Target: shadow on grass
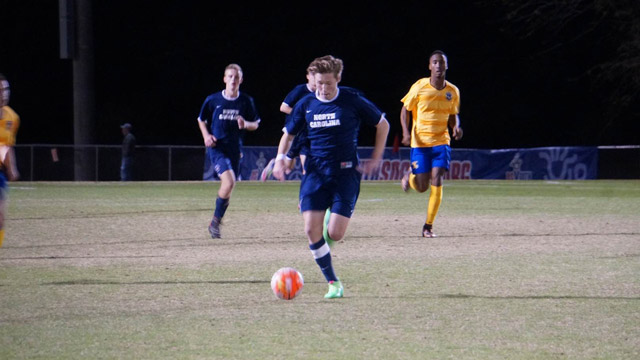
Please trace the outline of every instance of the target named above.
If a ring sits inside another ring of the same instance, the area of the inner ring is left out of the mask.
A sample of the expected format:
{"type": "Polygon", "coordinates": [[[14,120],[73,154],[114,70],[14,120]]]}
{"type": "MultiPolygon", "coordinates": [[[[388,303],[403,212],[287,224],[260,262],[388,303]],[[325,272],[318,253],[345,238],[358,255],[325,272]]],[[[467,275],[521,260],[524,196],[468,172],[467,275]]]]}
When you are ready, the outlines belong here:
{"type": "MultiPolygon", "coordinates": [[[[255,236],[235,237],[227,238],[213,242],[208,237],[188,238],[152,239],[137,239],[134,243],[153,243],[160,244],[165,243],[164,247],[175,247],[179,248],[188,247],[233,246],[243,246],[252,244],[275,243],[296,243],[304,240],[304,236],[288,235],[278,236],[270,235],[268,239],[253,237],[255,236]],[[195,241],[200,243],[176,244],[165,244],[173,241],[195,241]]],[[[535,237],[566,237],[605,236],[638,236],[640,233],[632,232],[610,232],[604,233],[540,234],[509,233],[501,234],[467,234],[439,235],[437,239],[432,239],[426,240],[420,236],[410,236],[401,234],[393,238],[399,239],[414,238],[425,241],[425,244],[442,239],[449,240],[459,238],[459,239],[472,238],[490,238],[535,237]]],[[[131,245],[133,241],[125,241],[101,242],[86,242],[28,245],[5,245],[2,249],[24,249],[51,248],[87,246],[106,245],[110,246],[114,245],[123,244],[131,245]]],[[[351,236],[341,242],[347,243],[351,239],[374,239],[382,237],[380,236],[351,236]]],[[[32,257],[28,258],[0,258],[0,261],[6,260],[29,259],[45,259],[62,258],[60,257],[32,257]]]]}
{"type": "MultiPolygon", "coordinates": [[[[215,280],[201,281],[203,280],[195,281],[139,281],[129,282],[111,281],[92,279],[80,279],[74,280],[41,283],[42,286],[57,286],[80,285],[169,285],[192,284],[216,284],[220,285],[231,284],[270,284],[270,280],[215,280]]],[[[325,284],[325,282],[319,281],[305,281],[305,283],[314,283],[325,284]]]]}
{"type": "Polygon", "coordinates": [[[500,300],[536,300],[540,299],[561,300],[640,300],[640,297],[627,297],[605,296],[587,296],[565,295],[539,295],[517,296],[487,296],[479,295],[457,294],[440,294],[435,297],[447,299],[477,299],[500,300]]]}
{"type": "Polygon", "coordinates": [[[153,210],[131,211],[114,212],[96,213],[72,214],[53,217],[49,216],[45,217],[33,216],[35,217],[19,217],[11,218],[10,221],[33,220],[50,220],[73,219],[105,218],[106,217],[118,217],[124,215],[154,214],[169,213],[201,212],[212,210],[209,208],[190,208],[188,209],[169,209],[153,210]]]}
{"type": "MultiPolygon", "coordinates": [[[[496,296],[478,295],[460,294],[427,294],[423,296],[383,296],[379,297],[373,296],[365,296],[359,298],[415,298],[458,299],[507,300],[611,300],[640,301],[640,297],[606,296],[555,295],[530,295],[522,296],[514,295],[496,296]]],[[[183,281],[136,281],[130,282],[112,281],[93,279],[80,279],[76,280],[72,280],[41,283],[40,286],[59,286],[82,285],[156,285],[211,284],[219,285],[234,284],[270,284],[270,280],[235,280],[183,281]]],[[[326,284],[322,281],[311,281],[304,283],[326,284]]]]}
{"type": "MultiPolygon", "coordinates": [[[[3,249],[27,249],[50,248],[90,246],[97,246],[102,245],[106,246],[121,245],[130,245],[133,243],[158,244],[163,247],[181,248],[188,247],[232,246],[244,246],[254,244],[277,243],[297,243],[304,240],[301,234],[300,238],[291,238],[291,236],[270,236],[267,240],[266,238],[246,237],[237,237],[212,240],[210,237],[186,238],[156,239],[140,239],[133,241],[85,242],[30,245],[3,246],[3,249]],[[172,244],[166,244],[174,241],[194,241],[200,243],[172,244]]],[[[24,257],[20,258],[0,258],[0,261],[6,260],[27,259],[42,259],[63,258],[61,257],[24,257]]]]}
{"type": "Polygon", "coordinates": [[[19,260],[45,260],[66,259],[86,259],[109,258],[159,258],[165,256],[36,256],[34,257],[19,257],[0,259],[0,261],[19,260]]]}

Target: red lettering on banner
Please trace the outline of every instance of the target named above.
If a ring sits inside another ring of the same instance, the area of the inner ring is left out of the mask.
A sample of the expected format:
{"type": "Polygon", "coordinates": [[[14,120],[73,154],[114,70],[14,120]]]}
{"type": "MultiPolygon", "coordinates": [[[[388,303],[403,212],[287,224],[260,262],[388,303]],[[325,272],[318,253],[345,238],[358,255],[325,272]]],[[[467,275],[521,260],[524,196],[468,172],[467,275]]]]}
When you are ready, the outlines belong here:
{"type": "Polygon", "coordinates": [[[389,170],[390,166],[389,162],[385,160],[384,159],[380,167],[380,177],[384,179],[388,178],[389,174],[389,170]]]}
{"type": "MultiPolygon", "coordinates": [[[[410,164],[410,160],[391,160],[383,159],[380,165],[371,175],[363,174],[363,180],[400,180],[402,177],[405,171],[409,168],[410,164]]],[[[370,159],[361,159],[361,166],[365,166],[366,163],[370,161],[370,159]]]]}
{"type": "MultiPolygon", "coordinates": [[[[409,170],[411,165],[410,160],[391,160],[383,159],[377,169],[375,169],[371,175],[363,174],[362,180],[401,180],[405,172],[409,170]]],[[[455,160],[450,162],[450,166],[449,171],[445,173],[444,178],[448,180],[466,180],[471,179],[472,166],[472,162],[468,160],[460,161],[455,160]]],[[[361,159],[361,166],[364,167],[371,159],[361,159]]]]}
{"type": "Polygon", "coordinates": [[[392,169],[391,174],[391,179],[396,179],[401,178],[400,163],[399,161],[393,161],[391,165],[392,169]]]}
{"type": "Polygon", "coordinates": [[[471,173],[472,163],[469,161],[467,160],[462,162],[462,169],[463,179],[471,179],[471,173]]]}
{"type": "Polygon", "coordinates": [[[468,180],[466,179],[471,179],[471,174],[472,164],[468,159],[463,161],[450,161],[450,167],[449,171],[445,174],[444,179],[463,179],[468,180]]]}
{"type": "Polygon", "coordinates": [[[450,164],[449,174],[451,179],[459,179],[460,177],[460,167],[461,167],[459,162],[453,162],[453,160],[450,164]]]}

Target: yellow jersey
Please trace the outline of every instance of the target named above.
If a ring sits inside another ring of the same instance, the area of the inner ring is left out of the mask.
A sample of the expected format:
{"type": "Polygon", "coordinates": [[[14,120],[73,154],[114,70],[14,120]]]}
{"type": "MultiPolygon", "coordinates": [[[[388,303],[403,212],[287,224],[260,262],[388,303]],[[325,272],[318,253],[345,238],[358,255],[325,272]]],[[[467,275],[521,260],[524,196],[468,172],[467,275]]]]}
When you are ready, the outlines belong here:
{"type": "Polygon", "coordinates": [[[450,138],[448,130],[448,119],[450,115],[456,115],[459,113],[460,101],[460,94],[458,88],[449,82],[445,80],[445,87],[440,90],[435,89],[430,83],[430,78],[422,78],[413,84],[409,91],[401,101],[407,110],[412,112],[411,147],[431,147],[450,144],[450,138]]]}
{"type": "Polygon", "coordinates": [[[17,132],[20,124],[20,119],[18,115],[8,106],[2,106],[2,114],[0,120],[0,145],[11,146],[15,145],[16,137],[17,132]]]}

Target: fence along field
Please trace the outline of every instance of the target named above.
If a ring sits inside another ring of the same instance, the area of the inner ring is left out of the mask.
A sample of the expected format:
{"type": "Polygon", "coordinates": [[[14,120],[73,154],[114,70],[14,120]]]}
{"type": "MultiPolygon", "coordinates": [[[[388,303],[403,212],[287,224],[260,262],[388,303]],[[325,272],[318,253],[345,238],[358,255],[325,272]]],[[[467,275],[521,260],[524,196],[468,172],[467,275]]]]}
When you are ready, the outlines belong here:
{"type": "Polygon", "coordinates": [[[206,228],[212,212],[217,183],[190,182],[136,183],[12,183],[5,241],[0,251],[0,359],[47,358],[134,358],[141,359],[210,358],[214,359],[327,358],[423,359],[428,358],[603,358],[632,359],[640,357],[640,222],[640,181],[539,182],[535,181],[450,181],[445,184],[444,198],[435,227],[440,237],[433,239],[418,238],[426,209],[426,195],[403,194],[397,182],[365,182],[345,241],[332,249],[335,267],[345,286],[345,299],[324,300],[326,285],[308,249],[296,205],[298,183],[239,182],[225,219],[222,240],[210,240],[206,228]],[[284,266],[296,267],[305,277],[305,289],[293,301],[276,300],[268,284],[274,271],[284,266]]]}

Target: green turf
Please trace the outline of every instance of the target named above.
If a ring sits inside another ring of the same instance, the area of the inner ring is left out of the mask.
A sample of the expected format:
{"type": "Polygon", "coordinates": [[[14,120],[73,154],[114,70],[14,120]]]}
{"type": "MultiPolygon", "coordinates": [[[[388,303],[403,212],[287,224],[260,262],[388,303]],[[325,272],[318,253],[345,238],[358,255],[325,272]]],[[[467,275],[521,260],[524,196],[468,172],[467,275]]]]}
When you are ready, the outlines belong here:
{"type": "Polygon", "coordinates": [[[301,216],[296,209],[298,183],[239,182],[224,222],[222,240],[210,240],[206,228],[213,209],[218,183],[12,183],[5,244],[0,250],[0,359],[59,359],[116,358],[139,359],[432,359],[640,359],[640,181],[543,182],[539,181],[450,181],[445,184],[444,199],[433,229],[440,237],[428,240],[418,237],[426,210],[426,194],[403,193],[395,182],[365,182],[345,240],[332,249],[334,265],[345,286],[345,299],[325,300],[326,285],[306,245],[301,216]],[[306,282],[301,294],[292,301],[276,300],[268,285],[272,274],[282,266],[293,266],[303,273],[306,282]]]}

